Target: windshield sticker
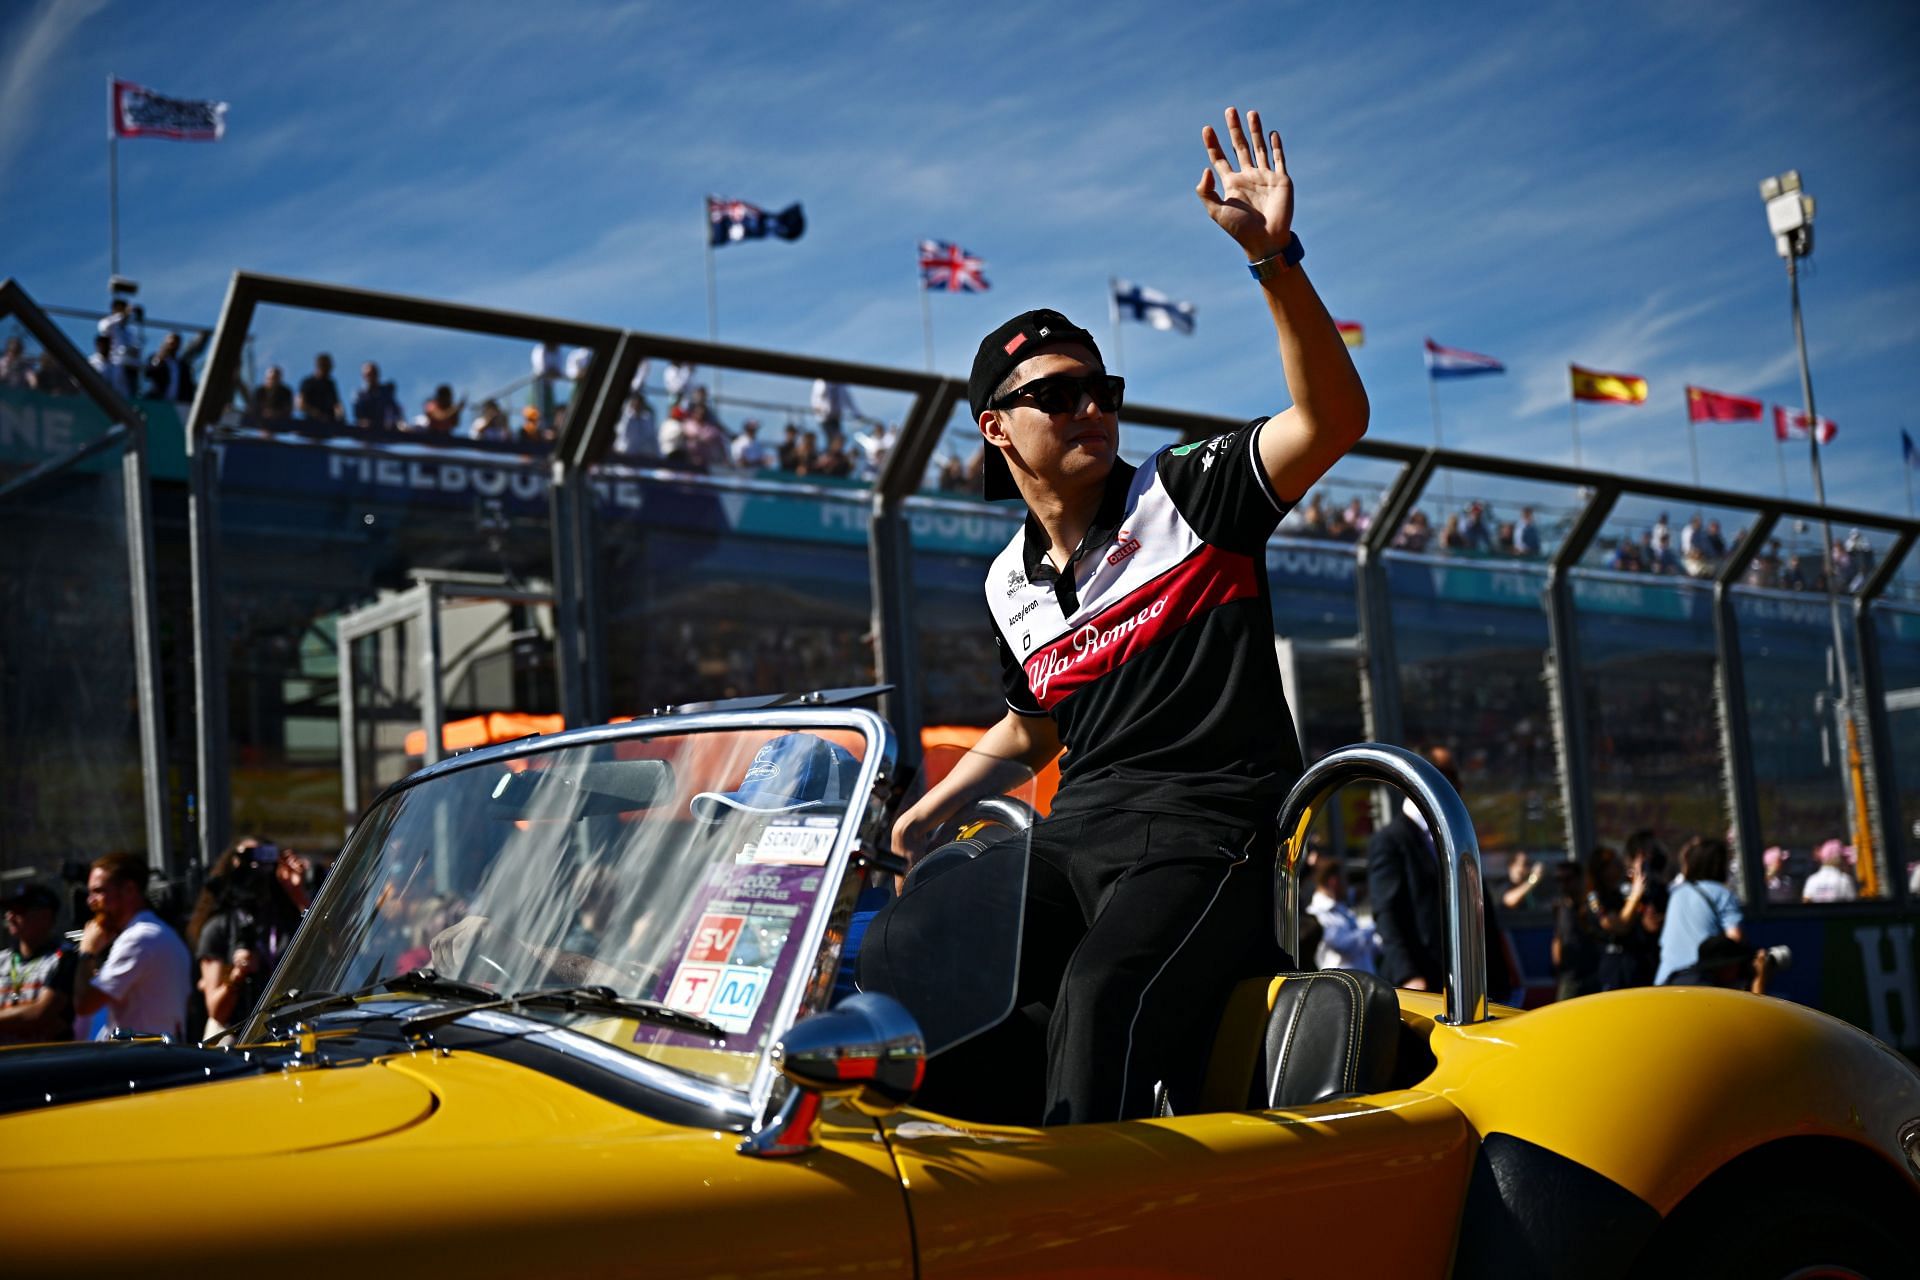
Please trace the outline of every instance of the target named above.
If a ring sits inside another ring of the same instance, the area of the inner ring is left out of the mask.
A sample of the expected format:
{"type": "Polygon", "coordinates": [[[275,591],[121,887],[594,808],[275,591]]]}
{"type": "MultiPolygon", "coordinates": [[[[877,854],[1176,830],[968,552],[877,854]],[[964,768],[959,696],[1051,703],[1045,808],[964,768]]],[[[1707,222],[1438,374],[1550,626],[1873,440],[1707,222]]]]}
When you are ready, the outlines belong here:
{"type": "Polygon", "coordinates": [[[762,833],[755,849],[753,860],[758,863],[821,866],[828,861],[840,824],[836,818],[791,818],[773,820],[762,833]]]}
{"type": "Polygon", "coordinates": [[[766,968],[730,965],[722,973],[706,1010],[706,1016],[729,1031],[742,1032],[749,1030],[756,1012],[770,984],[771,970],[766,968]]]}
{"type": "Polygon", "coordinates": [[[683,964],[675,974],[665,1000],[669,1006],[687,1013],[699,1015],[707,1013],[724,970],[724,966],[709,964],[683,964]]]}
{"type": "MultiPolygon", "coordinates": [[[[752,1032],[756,1023],[768,1018],[775,1003],[764,999],[773,988],[784,988],[800,948],[788,945],[804,937],[804,923],[816,907],[823,877],[814,865],[761,863],[726,867],[710,884],[706,903],[681,927],[678,962],[654,988],[653,997],[679,1010],[707,1017],[733,1033],[752,1032]]],[[[635,1031],[634,1043],[674,1042],[691,1033],[643,1025],[635,1031]]]]}
{"type": "Polygon", "coordinates": [[[727,884],[717,893],[709,910],[723,910],[747,903],[772,903],[801,905],[809,900],[818,887],[818,877],[799,874],[807,868],[764,864],[755,866],[734,868],[727,884]]]}
{"type": "Polygon", "coordinates": [[[726,963],[741,932],[746,917],[739,915],[707,915],[702,917],[685,959],[689,963],[726,963]]]}
{"type": "Polygon", "coordinates": [[[769,968],[773,967],[784,949],[794,923],[790,907],[781,914],[757,914],[749,918],[742,929],[730,957],[732,964],[769,968]]]}

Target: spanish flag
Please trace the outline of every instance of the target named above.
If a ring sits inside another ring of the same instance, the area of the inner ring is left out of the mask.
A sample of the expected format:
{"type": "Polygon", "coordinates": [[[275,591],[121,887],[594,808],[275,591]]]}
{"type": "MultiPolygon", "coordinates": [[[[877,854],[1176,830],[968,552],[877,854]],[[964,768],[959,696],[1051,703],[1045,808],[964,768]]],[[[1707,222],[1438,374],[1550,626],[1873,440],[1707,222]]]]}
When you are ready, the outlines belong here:
{"type": "Polygon", "coordinates": [[[1636,404],[1645,402],[1648,394],[1648,385],[1645,379],[1636,375],[1593,371],[1577,365],[1570,365],[1573,399],[1579,400],[1636,404]]]}
{"type": "Polygon", "coordinates": [[[1351,348],[1358,348],[1364,345],[1364,327],[1358,322],[1336,320],[1336,327],[1346,345],[1351,348]]]}

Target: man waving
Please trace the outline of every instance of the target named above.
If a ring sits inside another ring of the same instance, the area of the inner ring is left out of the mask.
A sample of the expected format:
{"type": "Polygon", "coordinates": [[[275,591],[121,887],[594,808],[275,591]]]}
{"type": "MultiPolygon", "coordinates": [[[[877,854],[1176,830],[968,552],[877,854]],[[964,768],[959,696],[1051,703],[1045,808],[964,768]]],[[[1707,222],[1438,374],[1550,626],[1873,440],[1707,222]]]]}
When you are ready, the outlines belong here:
{"type": "MultiPolygon", "coordinates": [[[[1061,788],[1050,816],[1031,831],[1020,1000],[1049,1004],[1046,1123],[1103,1121],[1147,1115],[1161,1085],[1177,1110],[1196,1094],[1215,1023],[1236,980],[1288,965],[1274,944],[1272,889],[1276,809],[1302,768],[1276,662],[1263,549],[1282,516],[1366,430],[1368,401],[1340,335],[1301,267],[1302,246],[1293,232],[1294,195],[1278,133],[1263,132],[1259,113],[1226,111],[1231,160],[1211,126],[1201,134],[1210,164],[1196,191],[1209,216],[1239,244],[1273,317],[1293,407],[1208,441],[1157,451],[1136,468],[1117,457],[1123,380],[1107,373],[1093,337],[1055,310],[1025,312],[983,339],[969,379],[969,404],[985,440],[986,497],[1024,499],[1029,518],[989,571],[985,593],[1001,658],[1008,712],[949,775],[896,822],[895,845],[914,857],[937,826],[976,798],[1000,790],[1010,762],[1036,770],[1066,746],[1061,788]]],[[[971,883],[995,873],[995,850],[906,894],[875,921],[862,958],[862,984],[878,988],[966,945],[971,883]]]]}

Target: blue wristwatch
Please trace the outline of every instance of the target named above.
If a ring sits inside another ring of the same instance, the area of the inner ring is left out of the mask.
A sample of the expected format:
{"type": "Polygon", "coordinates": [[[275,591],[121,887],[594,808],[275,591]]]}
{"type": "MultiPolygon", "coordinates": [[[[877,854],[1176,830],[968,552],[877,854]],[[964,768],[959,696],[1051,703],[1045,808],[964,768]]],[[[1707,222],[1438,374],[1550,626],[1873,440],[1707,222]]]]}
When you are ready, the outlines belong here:
{"type": "Polygon", "coordinates": [[[1304,259],[1304,248],[1297,234],[1293,234],[1282,250],[1266,258],[1248,264],[1248,269],[1254,280],[1263,282],[1296,265],[1304,259]]]}

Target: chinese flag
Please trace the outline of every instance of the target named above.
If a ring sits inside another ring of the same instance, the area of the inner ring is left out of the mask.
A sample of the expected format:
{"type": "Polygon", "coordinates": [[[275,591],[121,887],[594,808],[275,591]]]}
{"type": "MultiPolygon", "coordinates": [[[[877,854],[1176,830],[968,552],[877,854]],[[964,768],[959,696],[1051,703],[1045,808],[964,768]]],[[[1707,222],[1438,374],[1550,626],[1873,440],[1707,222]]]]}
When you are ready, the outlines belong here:
{"type": "Polygon", "coordinates": [[[1648,394],[1648,381],[1636,375],[1600,372],[1570,365],[1573,398],[1577,400],[1612,402],[1636,404],[1645,402],[1648,394]]]}
{"type": "Polygon", "coordinates": [[[1762,401],[1717,392],[1690,385],[1686,388],[1689,416],[1692,421],[1715,421],[1724,422],[1761,420],[1764,416],[1764,405],[1762,401]]]}

